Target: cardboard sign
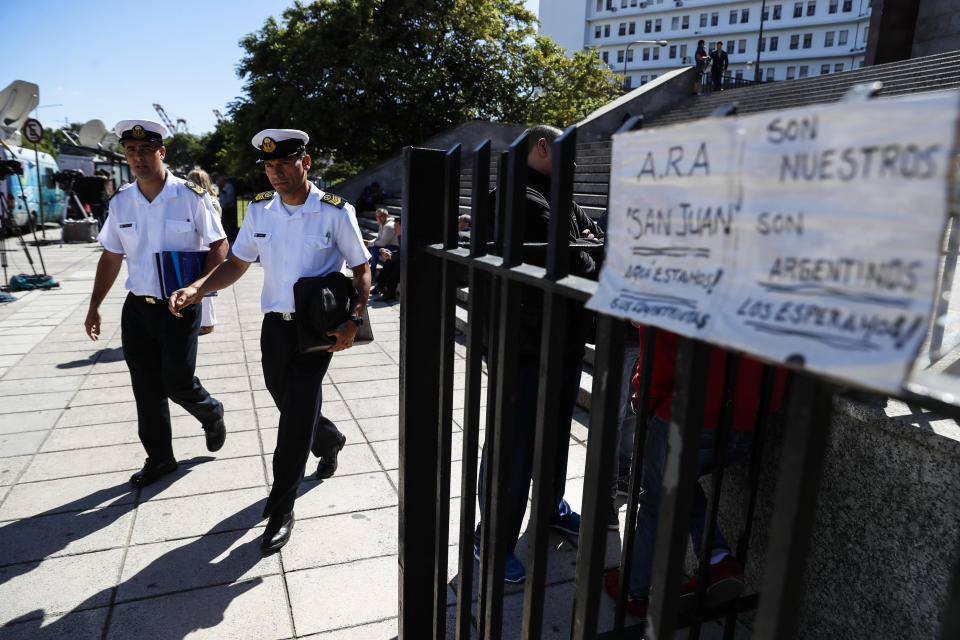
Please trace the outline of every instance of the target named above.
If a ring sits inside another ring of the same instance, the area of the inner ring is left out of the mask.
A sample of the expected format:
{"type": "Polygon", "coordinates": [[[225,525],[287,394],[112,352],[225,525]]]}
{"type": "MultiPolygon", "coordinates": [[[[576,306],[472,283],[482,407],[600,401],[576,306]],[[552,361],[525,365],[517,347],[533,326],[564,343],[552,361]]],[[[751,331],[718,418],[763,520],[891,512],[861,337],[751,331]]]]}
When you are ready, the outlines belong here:
{"type": "Polygon", "coordinates": [[[948,203],[951,157],[954,152],[960,93],[945,92],[918,96],[816,106],[736,118],[710,118],[690,124],[614,136],[609,205],[608,251],[597,294],[587,304],[592,309],[653,326],[889,393],[899,392],[930,324],[948,203]]]}

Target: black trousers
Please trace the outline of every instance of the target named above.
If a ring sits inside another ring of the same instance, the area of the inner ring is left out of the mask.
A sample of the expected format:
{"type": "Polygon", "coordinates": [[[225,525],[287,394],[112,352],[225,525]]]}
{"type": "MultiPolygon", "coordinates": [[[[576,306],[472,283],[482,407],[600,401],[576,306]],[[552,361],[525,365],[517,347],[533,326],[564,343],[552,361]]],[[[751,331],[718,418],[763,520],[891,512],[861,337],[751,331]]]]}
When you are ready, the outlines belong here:
{"type": "Polygon", "coordinates": [[[719,72],[715,71],[712,71],[712,84],[714,90],[721,90],[722,88],[723,71],[721,69],[719,72]]]}
{"type": "Polygon", "coordinates": [[[233,244],[237,236],[239,227],[237,221],[237,215],[238,211],[236,205],[223,208],[221,219],[223,228],[229,242],[233,244]]]}
{"type": "Polygon", "coordinates": [[[322,416],[322,382],[333,355],[327,351],[299,353],[296,321],[284,321],[279,313],[266,313],[262,324],[261,339],[262,364],[266,386],[280,412],[279,426],[273,460],[274,482],[263,513],[264,517],[277,513],[286,513],[293,509],[298,487],[303,475],[312,444],[315,452],[324,455],[332,454],[340,444],[342,435],[333,423],[322,416]]]}
{"type": "Polygon", "coordinates": [[[200,304],[184,308],[181,319],[172,315],[163,301],[152,303],[130,293],[127,297],[122,310],[121,325],[122,350],[129,370],[138,413],[138,435],[149,457],[156,460],[174,459],[168,399],[172,400],[198,419],[202,425],[210,424],[223,417],[223,405],[210,395],[194,374],[197,354],[197,340],[201,317],[200,304]]]}

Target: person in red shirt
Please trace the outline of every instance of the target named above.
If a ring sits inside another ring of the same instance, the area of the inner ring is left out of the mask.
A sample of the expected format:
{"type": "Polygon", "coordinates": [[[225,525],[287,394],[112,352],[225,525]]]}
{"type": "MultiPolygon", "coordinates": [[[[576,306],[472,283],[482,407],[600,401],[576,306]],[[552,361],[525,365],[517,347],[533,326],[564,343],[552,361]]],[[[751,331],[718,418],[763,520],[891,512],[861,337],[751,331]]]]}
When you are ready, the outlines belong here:
{"type": "MultiPolygon", "coordinates": [[[[636,533],[627,604],[628,611],[637,618],[645,619],[647,609],[668,434],[673,401],[674,382],[679,336],[663,329],[657,331],[654,349],[652,375],[650,382],[649,419],[645,443],[636,533]]],[[[750,450],[760,405],[761,380],[763,364],[751,358],[741,355],[738,368],[731,428],[728,440],[725,464],[729,465],[743,459],[750,450]]],[[[722,406],[727,352],[714,346],[711,352],[700,445],[698,477],[712,472],[716,463],[716,437],[722,406]]],[[[710,606],[738,597],[743,589],[743,568],[733,555],[719,528],[715,526],[706,603],[710,606]]],[[[689,529],[696,554],[700,556],[706,517],[706,494],[697,482],[689,529]]],[[[771,412],[778,410],[784,390],[786,371],[777,369],[774,378],[771,412]]],[[[696,590],[696,575],[681,588],[681,609],[692,606],[696,590]]],[[[606,588],[615,598],[619,579],[619,570],[612,570],[605,577],[606,588]]],[[[633,380],[637,390],[641,383],[639,369],[633,380]]],[[[641,360],[645,347],[641,328],[641,360]]]]}

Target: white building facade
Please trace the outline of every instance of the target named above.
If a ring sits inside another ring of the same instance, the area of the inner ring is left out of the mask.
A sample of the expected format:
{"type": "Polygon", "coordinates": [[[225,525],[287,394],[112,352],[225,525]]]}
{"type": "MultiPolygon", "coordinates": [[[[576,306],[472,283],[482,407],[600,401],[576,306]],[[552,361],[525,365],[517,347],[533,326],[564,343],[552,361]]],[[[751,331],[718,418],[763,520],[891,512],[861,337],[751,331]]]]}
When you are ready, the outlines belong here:
{"type": "Polygon", "coordinates": [[[759,55],[760,78],[765,81],[784,80],[833,73],[858,68],[864,64],[872,0],[540,0],[541,34],[550,35],[569,51],[593,47],[614,72],[625,75],[627,87],[640,85],[670,70],[693,64],[698,40],[706,40],[708,52],[721,40],[729,58],[728,74],[753,80],[759,55]],[[583,19],[582,40],[578,42],[579,29],[571,28],[583,19]],[[638,41],[667,41],[665,47],[638,41]]]}

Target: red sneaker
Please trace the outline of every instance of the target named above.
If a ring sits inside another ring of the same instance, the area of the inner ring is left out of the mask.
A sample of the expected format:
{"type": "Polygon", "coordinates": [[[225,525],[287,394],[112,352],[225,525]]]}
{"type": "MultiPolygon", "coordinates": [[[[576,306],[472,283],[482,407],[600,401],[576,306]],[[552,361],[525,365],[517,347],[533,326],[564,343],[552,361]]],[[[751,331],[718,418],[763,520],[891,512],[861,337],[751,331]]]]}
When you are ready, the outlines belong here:
{"type": "MultiPolygon", "coordinates": [[[[627,611],[634,617],[641,621],[646,620],[649,602],[647,598],[631,600],[628,594],[626,604],[627,611]]],[[[616,600],[618,596],[618,588],[620,577],[620,573],[619,569],[612,569],[605,572],[604,577],[605,588],[609,595],[616,600]]]]}
{"type": "MultiPolygon", "coordinates": [[[[713,607],[736,598],[741,595],[745,587],[743,576],[743,567],[733,556],[727,555],[720,561],[710,566],[709,573],[709,583],[706,590],[704,603],[706,607],[713,607]]],[[[693,608],[695,604],[698,579],[697,572],[693,577],[681,587],[680,606],[680,611],[687,611],[693,608]]]]}

